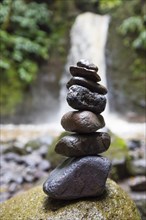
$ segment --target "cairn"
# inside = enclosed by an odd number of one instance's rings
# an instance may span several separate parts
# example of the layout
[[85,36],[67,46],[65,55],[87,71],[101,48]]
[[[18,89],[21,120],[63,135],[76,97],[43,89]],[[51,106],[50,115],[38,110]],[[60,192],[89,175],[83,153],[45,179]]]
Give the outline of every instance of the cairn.
[[68,91],[67,98],[68,104],[76,111],[70,111],[63,116],[61,120],[61,124],[65,130],[72,133],[60,139],[55,148],[56,153],[69,157],[55,169],[50,174],[43,186],[44,192],[52,198],[56,199],[69,200],[87,197],[93,197],[101,195],[104,191],[107,178],[110,170],[111,164],[109,160],[99,154],[104,152],[110,147],[110,136],[105,132],[97,132],[97,130],[105,126],[104,117],[99,114],[104,111],[106,104],[106,99],[105,95],[108,91],[105,87],[98,83],[101,79],[97,73],[98,69],[95,65],[85,60],[80,60],[77,64],[77,66],[70,66],[70,72],[72,77],[67,84]]

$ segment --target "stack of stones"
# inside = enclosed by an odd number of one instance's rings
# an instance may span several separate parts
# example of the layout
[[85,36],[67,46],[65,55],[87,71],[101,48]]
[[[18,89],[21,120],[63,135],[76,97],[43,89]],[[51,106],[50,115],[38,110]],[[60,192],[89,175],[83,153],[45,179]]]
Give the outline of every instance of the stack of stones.
[[62,116],[61,123],[64,129],[72,133],[60,139],[55,148],[55,151],[59,154],[69,157],[54,170],[50,173],[49,177],[44,184],[43,187],[44,192],[52,198],[57,199],[62,199],[67,200],[76,199],[84,197],[93,197],[101,195],[104,191],[107,177],[110,170],[111,164],[109,160],[99,154],[104,152],[110,147],[110,136],[105,132],[95,132],[99,129],[105,126],[104,118],[99,114],[104,111],[106,104],[105,94],[107,93],[107,89],[98,83],[101,79],[97,73],[98,69],[95,65],[85,60],[80,60],[77,64],[77,66],[70,66],[70,74],[73,76],[67,84],[68,91],[67,98],[68,104],[78,111],[71,111]]

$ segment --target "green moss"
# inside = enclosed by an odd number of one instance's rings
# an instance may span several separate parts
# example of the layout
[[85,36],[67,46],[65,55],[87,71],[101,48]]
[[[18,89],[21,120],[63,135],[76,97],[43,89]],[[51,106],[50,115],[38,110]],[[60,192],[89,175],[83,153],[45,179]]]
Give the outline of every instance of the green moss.
[[117,111],[123,115],[127,116],[127,111],[133,112],[140,115],[144,114],[144,108],[141,103],[143,103],[145,99],[145,82],[144,78],[145,70],[144,72],[145,66],[145,62],[142,56],[135,50],[130,46],[125,46],[125,37],[121,36],[119,28],[123,21],[127,18],[135,15],[135,4],[139,5],[139,1],[135,0],[131,1],[123,1],[123,4],[111,13],[111,20],[109,28],[108,40],[107,43],[108,59],[111,62],[107,62],[107,76],[109,85],[108,85],[110,97],[111,100],[115,100],[112,102],[111,109]]
[[1,83],[3,82],[1,80],[0,91],[0,101],[1,115],[6,116],[4,115],[11,114],[15,111],[15,108],[22,100],[23,95],[22,90],[23,86],[19,80],[14,76],[12,70],[11,71],[11,77],[7,77],[9,78],[5,79],[5,83]]
[[76,219],[109,220],[140,220],[140,216],[138,212],[134,203],[128,196],[117,184],[110,180],[107,181],[107,186],[105,194],[99,198],[85,199],[70,201],[58,201],[52,200],[44,194],[41,187],[37,187],[30,190],[7,201],[1,205],[0,214],[0,219],[5,220],[9,219],[14,220],[57,220],[61,219],[65,220],[70,219]]
[[125,176],[129,176],[131,164],[131,159],[129,155],[127,146],[125,140],[120,137],[116,135],[111,132],[110,131],[111,140],[111,144],[108,150],[103,155],[109,158],[113,163],[112,170],[111,168],[110,176],[113,180],[118,181],[118,180],[127,177]]
[[52,167],[55,167],[66,158],[67,157],[65,157],[61,155],[56,153],[55,151],[55,147],[57,143],[60,139],[68,134],[68,132],[64,131],[66,132],[62,132],[57,138],[55,138],[53,142],[49,148],[47,156],[47,158],[51,163]]
[[119,160],[124,158],[128,158],[129,157],[128,155],[128,151],[126,143],[127,142],[123,141],[125,140],[116,135],[110,132],[111,140],[111,144],[108,150],[109,151],[107,151],[103,154],[108,157],[108,158],[112,160],[115,159],[119,159]]
[[50,66],[55,65],[55,70],[51,71],[56,73],[56,86],[59,86],[60,77],[66,60],[68,41],[67,39],[69,30],[71,26],[74,16],[71,17],[72,5],[73,1],[50,1],[45,3],[33,1],[28,1],[18,0],[14,1],[10,0],[9,1],[5,0],[0,5],[2,9],[0,13],[1,17],[0,22],[1,28],[0,32],[1,38],[1,52],[2,50],[0,65],[1,79],[1,92],[0,97],[1,117],[10,116],[13,114],[17,114],[17,110],[21,109],[22,102],[26,103],[26,98],[28,101],[31,94],[29,89],[36,80],[41,64],[48,60],[49,63],[49,71],[51,74]]

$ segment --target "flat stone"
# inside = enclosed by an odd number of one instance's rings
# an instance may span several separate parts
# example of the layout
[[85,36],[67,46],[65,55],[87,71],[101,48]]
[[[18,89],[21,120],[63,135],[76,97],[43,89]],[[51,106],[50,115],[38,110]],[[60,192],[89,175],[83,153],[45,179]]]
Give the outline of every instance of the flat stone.
[[95,132],[97,133],[85,134],[76,134],[68,135],[62,138],[57,144],[55,148],[56,153],[61,154],[68,157],[76,157],[92,155],[96,155],[100,153],[104,152],[109,148],[110,144],[110,135],[109,137],[108,133],[102,132]]
[[70,72],[72,76],[84,77],[85,78],[91,80],[95,82],[101,81],[101,78],[100,77],[95,70],[93,70],[82,67],[71,66],[70,68]]
[[74,158],[69,158],[67,159],[60,165],[54,170],[50,173],[49,177],[45,183],[44,182],[43,188],[44,192],[52,198],[56,199],[60,199],[67,200],[80,198],[85,197],[94,197],[103,194],[105,187],[106,180],[111,166],[110,161],[106,158],[98,156],[86,156],[88,157]]
[[67,113],[62,117],[61,122],[62,127],[67,131],[81,133],[91,133],[96,131],[101,128],[105,126],[105,124],[104,119],[102,115],[97,115],[89,111],[71,111]]
[[92,69],[96,71],[98,71],[98,67],[94,64],[88,61],[89,60],[82,59],[81,60],[77,62],[77,66],[82,67],[84,67],[88,69]]
[[106,104],[106,97],[103,95],[99,95],[101,94],[91,92],[90,90],[84,87],[78,85],[74,85],[70,87],[67,96],[67,101],[70,106],[75,109],[80,110],[88,110],[93,112],[97,114],[99,114],[104,111]]
[[73,85],[79,85],[89,89],[92,92],[94,92],[105,95],[106,93],[107,95],[107,89],[105,87],[98,83],[88,80],[87,80],[82,77],[72,77],[69,81],[66,86],[68,89]]

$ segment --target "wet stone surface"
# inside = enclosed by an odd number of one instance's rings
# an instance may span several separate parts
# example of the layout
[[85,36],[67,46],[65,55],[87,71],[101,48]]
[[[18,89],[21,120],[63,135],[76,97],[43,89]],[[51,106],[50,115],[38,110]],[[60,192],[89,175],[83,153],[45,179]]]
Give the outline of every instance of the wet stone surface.
[[107,134],[109,133],[101,132],[95,132],[97,133],[85,134],[86,135],[80,134],[81,135],[77,134],[68,135],[62,138],[57,144],[55,148],[55,151],[60,154],[70,157],[77,157],[91,155],[96,155],[105,151],[109,148],[110,144],[110,136]]
[[77,62],[77,66],[82,67],[86,67],[84,68],[95,70],[97,72],[98,71],[98,67],[94,64],[87,60],[83,59],[81,59],[81,60]]
[[[51,165],[50,162],[45,158],[46,154],[47,156],[48,148],[51,142],[51,138],[48,137],[48,140],[44,141],[42,143],[42,138],[34,140],[29,141],[25,143],[18,141],[19,140],[3,143],[1,143],[1,157],[0,170],[1,168],[0,177],[0,186],[1,190],[0,197],[0,202],[2,202],[10,198],[20,192],[30,188],[47,175],[49,170],[51,169]],[[35,146],[33,145],[35,142]],[[37,143],[37,148],[36,146]]]
[[82,86],[88,89],[92,92],[94,92],[104,95],[107,93],[107,89],[105,87],[98,83],[93,82],[89,80],[87,80],[81,77],[72,77],[69,81],[66,86],[68,89],[73,85],[77,85]]
[[106,158],[101,157],[97,156],[86,156],[88,157],[74,158],[70,158],[64,161],[63,163],[50,173],[48,180],[44,183],[43,188],[44,192],[50,196],[51,198],[58,199],[63,199],[67,200],[85,197],[92,197],[97,196],[102,194],[105,188],[105,183],[111,166],[110,161]]
[[93,112],[97,114],[99,114],[104,111],[106,104],[106,99],[104,95],[101,95],[97,93],[93,93],[89,90],[86,88],[81,86],[75,85],[74,85],[70,87],[67,96],[67,101],[70,106],[75,109],[80,110],[87,110]]
[[61,124],[66,131],[68,131],[80,133],[89,133],[94,132],[99,129],[105,126],[105,124],[104,119],[102,115],[97,115],[89,111],[70,111],[63,116],[61,120]]
[[136,176],[138,177],[134,177],[130,179],[129,183],[129,187],[130,187],[132,191],[146,191],[146,176]]
[[84,77],[85,79],[90,80],[96,82],[101,81],[101,79],[99,75],[97,74],[95,70],[93,70],[82,67],[71,66],[70,68],[70,72],[72,76]]

